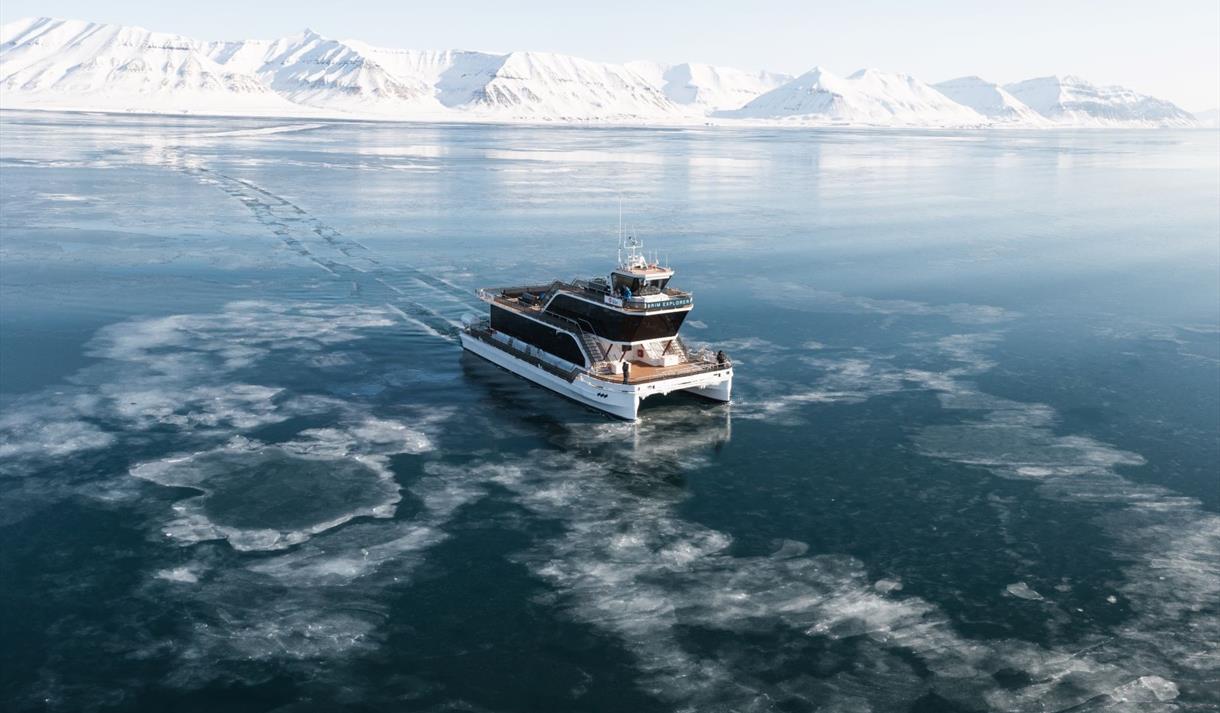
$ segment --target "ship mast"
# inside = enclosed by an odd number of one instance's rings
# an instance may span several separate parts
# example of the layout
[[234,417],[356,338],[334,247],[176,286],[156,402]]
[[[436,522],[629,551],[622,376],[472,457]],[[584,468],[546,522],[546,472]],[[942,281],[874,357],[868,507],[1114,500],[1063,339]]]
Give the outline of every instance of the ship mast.
[[647,256],[642,253],[643,243],[638,238],[636,233],[625,233],[623,228],[622,209],[622,200],[620,195],[619,202],[619,218],[617,258],[618,268],[626,270],[647,268],[649,264]]

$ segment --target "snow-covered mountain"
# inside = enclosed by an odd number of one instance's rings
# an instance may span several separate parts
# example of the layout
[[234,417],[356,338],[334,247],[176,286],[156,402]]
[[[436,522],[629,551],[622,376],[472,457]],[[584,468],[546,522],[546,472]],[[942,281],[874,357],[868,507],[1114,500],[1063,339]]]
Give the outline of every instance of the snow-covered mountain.
[[336,41],[310,32],[273,42],[210,43],[207,47],[208,56],[228,68],[260,77],[276,93],[296,103],[341,111],[411,117],[422,115],[443,116],[448,109],[460,109],[471,115],[491,118],[559,120],[574,119],[626,119],[678,115],[678,110],[653,85],[625,67],[551,53],[517,52],[501,55],[473,52],[427,52],[379,48],[357,41]]
[[734,68],[695,63],[667,65],[649,61],[629,62],[626,66],[646,79],[672,102],[680,106],[687,107],[702,115],[713,111],[737,109],[762,94],[792,80],[790,75],[762,71],[750,72]]
[[381,48],[356,40],[335,40],[310,31],[279,39],[208,42],[134,27],[32,17],[0,26],[0,108],[15,108],[462,121],[587,121],[642,124],[743,123],[884,126],[1189,126],[1201,123],[1173,104],[1117,87],[1096,87],[1074,77],[1036,79],[1001,87],[972,76],[931,86],[911,76],[868,69],[842,79],[819,67],[798,77],[693,63],[666,65],[645,61],[615,64],[550,53],[520,51],[503,54],[454,50],[435,51]]
[[845,79],[819,67],[752,100],[739,110],[722,112],[722,116],[818,124],[947,126],[976,126],[988,124],[987,119],[976,111],[953,101],[930,86],[908,75],[883,72],[873,69],[862,70]]
[[655,86],[626,66],[596,62],[555,53],[515,52],[502,55],[460,51],[436,52],[380,48],[350,40],[345,43],[395,76],[428,87],[427,94],[439,109],[460,109],[475,115],[521,119],[578,120],[600,119],[605,120],[677,116],[681,113]]
[[342,111],[392,115],[435,106],[430,86],[414,77],[395,75],[351,45],[324,37],[307,29],[302,34],[272,42],[227,42],[205,43],[202,48],[209,58],[233,72],[256,77],[277,94],[295,104]]
[[1220,109],[1213,109],[1194,113],[1194,117],[1201,127],[1216,128],[1220,127]]
[[563,55],[533,52],[514,52],[506,56],[470,102],[470,108],[522,118],[566,119],[625,119],[643,117],[674,117],[681,112],[659,90],[635,72],[622,65],[600,63]]
[[970,108],[993,121],[1033,126],[1049,125],[1049,121],[1000,86],[976,76],[968,76],[932,85],[935,89],[953,101]]
[[395,76],[415,78],[431,88],[431,94],[442,108],[459,108],[475,100],[482,92],[484,87],[504,64],[506,55],[467,51],[436,51],[380,48],[350,38],[345,43],[379,64]]
[[1037,112],[1058,124],[1078,126],[1193,126],[1197,123],[1192,115],[1172,103],[1116,86],[1096,86],[1078,77],[1068,75],[1037,78],[1006,85],[1005,90]]
[[5,106],[130,111],[274,114],[297,113],[298,107],[253,76],[224,67],[207,56],[196,41],[184,37],[137,28],[77,21],[36,18],[12,22],[0,28],[0,98]]

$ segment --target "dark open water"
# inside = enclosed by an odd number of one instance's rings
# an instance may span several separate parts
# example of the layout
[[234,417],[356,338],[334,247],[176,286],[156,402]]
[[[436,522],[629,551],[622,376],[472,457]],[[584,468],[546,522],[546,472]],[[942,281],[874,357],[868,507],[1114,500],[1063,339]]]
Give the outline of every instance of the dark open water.
[[[0,113],[0,468],[0,697],[9,711],[869,711],[1218,710],[1220,698],[1220,135],[1216,132],[962,132],[678,130],[388,125]],[[722,345],[738,362],[734,403],[727,408],[679,398],[648,403],[638,426],[610,421],[460,352],[451,334],[479,286],[599,274],[610,268],[619,195],[629,222],[680,270],[676,282],[697,294],[687,339]]]

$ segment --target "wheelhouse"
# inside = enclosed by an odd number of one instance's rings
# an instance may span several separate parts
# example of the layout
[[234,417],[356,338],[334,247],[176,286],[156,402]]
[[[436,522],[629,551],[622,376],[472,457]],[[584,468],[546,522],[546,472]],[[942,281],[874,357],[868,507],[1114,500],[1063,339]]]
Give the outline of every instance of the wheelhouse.
[[652,266],[646,266],[639,269],[619,268],[612,272],[610,277],[612,289],[615,295],[624,297],[639,296],[663,291],[667,286],[674,273],[671,269]]

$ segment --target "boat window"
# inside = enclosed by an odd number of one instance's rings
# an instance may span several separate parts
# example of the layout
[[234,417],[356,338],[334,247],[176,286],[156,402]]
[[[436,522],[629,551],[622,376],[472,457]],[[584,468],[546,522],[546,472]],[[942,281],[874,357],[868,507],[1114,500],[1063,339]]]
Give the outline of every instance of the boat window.
[[640,294],[645,281],[641,278],[635,278],[615,273],[613,276],[615,294],[621,294],[624,288],[629,289],[634,294]]

